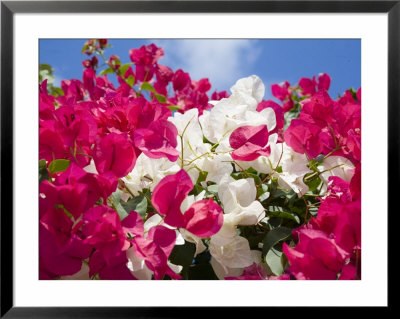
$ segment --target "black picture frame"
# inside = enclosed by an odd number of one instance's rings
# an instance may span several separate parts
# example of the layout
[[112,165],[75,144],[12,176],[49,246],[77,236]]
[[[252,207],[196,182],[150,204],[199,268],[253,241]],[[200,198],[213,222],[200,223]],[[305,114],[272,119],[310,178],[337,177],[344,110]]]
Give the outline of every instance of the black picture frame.
[[[133,308],[129,307],[36,307],[32,308],[14,307],[13,298],[13,205],[13,162],[13,18],[15,13],[81,13],[166,12],[186,13],[193,12],[215,13],[230,12],[244,12],[248,13],[263,12],[276,13],[388,13],[388,168],[388,203],[389,211],[397,212],[395,204],[397,189],[394,185],[400,178],[399,170],[400,128],[398,124],[400,111],[400,0],[392,1],[248,1],[222,1],[217,1],[29,1],[1,1],[1,173],[0,177],[1,183],[1,276],[0,280],[1,290],[1,318],[127,318],[162,317],[173,318],[186,316],[197,313],[193,308],[161,307],[148,308],[140,307]],[[213,315],[224,315],[226,309],[219,308],[211,310]],[[248,311],[244,308],[235,310],[236,314]],[[393,223],[388,222],[388,235],[390,226],[394,227]],[[388,236],[388,248],[390,243]],[[390,309],[390,297],[388,303]]]

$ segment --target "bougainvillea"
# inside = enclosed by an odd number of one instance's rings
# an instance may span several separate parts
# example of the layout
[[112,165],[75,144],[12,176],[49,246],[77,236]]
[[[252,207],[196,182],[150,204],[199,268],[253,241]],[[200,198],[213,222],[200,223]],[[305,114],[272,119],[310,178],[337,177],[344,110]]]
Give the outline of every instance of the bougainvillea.
[[[104,39],[93,39],[86,42],[82,51],[89,57],[83,61],[82,79],[63,80],[59,89],[41,78],[39,91],[39,279],[116,279],[123,280],[146,279],[225,279],[230,280],[361,279],[361,90],[350,89],[335,100],[328,95],[331,77],[325,73],[311,78],[301,78],[296,86],[286,82],[271,85],[271,93],[278,101],[264,100],[265,87],[260,78],[254,75],[236,81],[230,92],[211,92],[209,79],[194,79],[182,69],[174,70],[158,63],[165,51],[153,44],[129,50],[130,62],[123,64],[117,55],[106,57],[108,41]],[[49,65],[40,65],[48,71]],[[107,77],[116,77],[113,83]]]

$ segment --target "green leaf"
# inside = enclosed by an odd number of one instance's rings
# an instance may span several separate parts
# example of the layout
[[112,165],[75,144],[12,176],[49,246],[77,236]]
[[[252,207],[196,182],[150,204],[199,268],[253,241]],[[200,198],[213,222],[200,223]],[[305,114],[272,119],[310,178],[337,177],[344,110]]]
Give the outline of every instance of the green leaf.
[[145,90],[150,91],[154,93],[156,93],[155,89],[154,88],[151,84],[147,82],[143,82],[141,86],[141,90]]
[[319,186],[320,186],[322,181],[321,180],[318,176],[316,179],[312,179],[311,181],[306,182],[306,184],[309,188],[309,191],[313,192],[313,191],[317,190]]
[[265,233],[263,232],[261,233],[257,233],[253,235],[249,235],[245,236],[248,240],[250,248],[253,250],[257,250],[259,249],[258,244],[263,241],[264,237],[265,237]]
[[64,205],[60,204],[56,204],[55,207],[58,209],[62,209],[64,212],[68,217],[68,218],[72,218],[73,220],[73,217],[71,213],[66,209],[65,209]]
[[264,184],[262,184],[261,187],[258,188],[257,192],[257,196],[258,198],[261,202],[269,198],[270,193],[269,192],[268,186]]
[[250,167],[249,169],[244,172],[242,171],[234,173],[231,176],[236,180],[245,178],[245,179],[249,178],[253,178],[255,183],[255,185],[257,185],[261,184],[261,180],[259,176],[253,172],[255,172],[255,170],[254,169]]
[[82,47],[81,53],[84,53],[87,49],[88,51],[89,46],[90,45],[86,44]]
[[121,190],[118,190],[111,194],[110,198],[112,202],[114,208],[117,212],[120,218],[120,220],[123,220],[126,216],[127,218],[128,214],[127,212],[121,204],[120,191]]
[[127,70],[132,63],[127,63],[123,65],[118,69],[119,74],[122,76],[124,76]]
[[126,80],[128,84],[128,85],[132,87],[135,83],[135,79],[134,76],[130,75]]
[[127,214],[128,214],[133,210],[135,211],[144,219],[147,209],[147,199],[143,196],[139,196],[131,199],[126,202],[122,201],[120,202],[122,207],[123,207]]
[[47,169],[47,165],[46,160],[42,159],[39,162],[39,182],[40,184],[43,180],[47,180],[49,176]]
[[162,95],[158,94],[155,93],[155,96],[158,101],[158,102],[163,103],[167,103],[166,97]]
[[274,229],[280,227],[283,221],[283,219],[278,217],[270,217],[268,220],[268,224],[271,229]]
[[56,97],[61,96],[63,96],[64,95],[64,91],[60,88],[59,87],[55,87],[51,86],[50,89],[50,94]]
[[318,211],[318,207],[312,206],[313,207],[309,207],[309,212],[311,215],[315,217],[317,215]]
[[213,268],[212,268],[211,264],[195,264],[197,265],[193,265],[188,268],[188,279],[191,280],[216,280],[218,279],[214,272]]
[[47,72],[51,74],[53,71],[53,67],[52,69],[51,65],[44,63],[43,63],[39,65],[39,70],[42,71],[44,70],[49,71]]
[[101,71],[99,74],[101,76],[105,74],[110,74],[114,73],[114,70],[110,67],[108,68],[107,68]]
[[177,265],[188,266],[192,264],[194,257],[194,256],[196,249],[196,245],[187,241],[186,240],[184,245],[175,245],[170,255],[169,259],[172,263]]
[[269,206],[267,210],[268,210],[267,215],[271,217],[278,217],[292,220],[299,224],[300,224],[300,218],[295,214],[289,211],[288,211],[281,207],[275,206]]
[[281,241],[285,240],[287,238],[291,235],[291,229],[286,227],[277,227],[279,228],[275,228],[268,232],[264,239],[262,252],[263,256],[267,256],[266,255],[271,248]]
[[216,184],[212,185],[211,185],[207,187],[207,191],[211,193],[216,194],[218,193],[218,185]]
[[66,170],[69,166],[70,165],[70,161],[65,159],[56,159],[58,160],[53,160],[49,165],[49,170],[51,174],[53,174],[57,172],[61,172]]
[[208,173],[209,172],[201,171],[199,174],[198,178],[196,182],[196,184],[200,184],[202,182],[206,180]]
[[274,274],[278,276],[284,273],[284,268],[282,264],[282,260],[281,258],[283,254],[282,252],[276,249],[272,248],[268,251],[268,252],[265,258],[265,260],[271,270]]
[[181,107],[174,105],[168,105],[167,107],[172,111],[180,110],[181,108]]

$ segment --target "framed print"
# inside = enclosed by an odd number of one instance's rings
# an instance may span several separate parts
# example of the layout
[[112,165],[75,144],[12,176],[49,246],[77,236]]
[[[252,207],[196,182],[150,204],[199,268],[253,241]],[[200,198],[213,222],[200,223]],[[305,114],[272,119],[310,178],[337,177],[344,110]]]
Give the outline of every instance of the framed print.
[[2,1],[1,12],[1,317],[117,317],[186,316],[196,307],[213,307],[216,314],[231,306],[244,313],[247,307],[389,306],[388,285],[389,212],[394,200],[394,183],[398,178],[399,29],[400,3],[394,1],[28,1]]

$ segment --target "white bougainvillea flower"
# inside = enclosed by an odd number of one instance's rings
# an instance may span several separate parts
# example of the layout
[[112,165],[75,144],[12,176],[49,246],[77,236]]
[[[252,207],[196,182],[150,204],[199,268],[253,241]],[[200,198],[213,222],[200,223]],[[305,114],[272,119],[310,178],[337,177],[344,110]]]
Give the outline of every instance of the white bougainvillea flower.
[[172,162],[165,158],[156,159],[147,157],[144,153],[141,153],[137,159],[134,169],[129,173],[126,177],[122,178],[127,188],[136,196],[144,189],[148,188],[152,191],[161,179],[162,180],[165,176],[176,173],[180,170],[180,166],[176,162]]
[[265,87],[263,83],[259,77],[255,75],[253,75],[246,78],[239,79],[230,89],[234,98],[237,104],[245,104],[249,106],[254,111],[257,107],[258,103],[260,103],[265,93]]
[[324,173],[320,174],[321,180],[322,178],[326,184],[330,176],[336,176],[350,183],[350,181],[354,174],[355,165],[348,159],[341,156],[330,156],[323,160],[323,164],[319,168],[320,172],[325,171]]
[[256,159],[252,161],[234,161],[241,166],[236,165],[236,169],[239,170],[242,168],[246,170],[250,168],[250,167],[256,170],[261,173],[268,174],[272,172],[278,163],[282,152],[280,144],[276,144],[278,138],[278,134],[274,133],[269,136],[268,144],[270,147],[270,154],[267,158],[266,156],[261,156]]
[[128,268],[131,272],[134,277],[140,280],[150,280],[152,279],[153,271],[152,271],[146,266],[145,261],[145,260],[136,256],[132,248],[132,247],[127,250],[127,256],[128,260],[127,265]]
[[[127,266],[130,271],[134,277],[140,280],[151,280],[154,273],[146,266],[145,259],[138,257],[134,252],[132,247],[127,250],[126,254],[128,259]],[[168,228],[173,229],[174,228],[164,223],[162,217],[156,214],[146,220],[144,224],[144,238],[146,238],[148,233],[151,228],[157,226],[161,225]],[[183,267],[178,265],[173,264],[168,261],[167,264],[175,273],[179,274]],[[184,245],[184,240],[182,236],[178,230],[176,230],[176,240],[175,245]]]
[[[243,272],[245,267],[243,268],[237,268],[223,267],[213,256],[211,259],[211,264],[215,273],[219,280],[224,280],[226,276],[227,277],[233,277],[242,275]],[[252,262],[260,265],[265,268],[265,264],[262,263],[261,256],[261,251],[257,250],[252,250],[250,251],[252,258]]]
[[[232,172],[232,167],[230,163],[231,159],[229,154],[211,152],[211,144],[203,142],[203,133],[198,120],[198,109],[190,109],[183,114],[177,113],[168,119],[170,121],[177,127],[179,136],[182,136],[182,140],[178,135],[178,144],[177,148],[183,155],[183,164],[184,168],[190,176],[193,183],[196,183],[200,170],[208,173],[206,180],[218,183],[223,174]],[[181,143],[183,140],[183,149]],[[181,157],[178,161],[181,161]]]
[[232,159],[230,155],[224,151],[220,153],[211,153],[206,157],[202,163],[201,169],[207,173],[206,181],[216,182],[216,184],[220,184],[221,179],[226,175],[230,175],[233,170],[231,163]]
[[[217,262],[227,274],[226,276],[230,275],[229,269],[241,268],[242,269],[252,264],[254,257],[250,249],[249,243],[247,239],[238,235],[236,235],[231,241],[223,245],[218,242],[212,237],[210,241],[210,245],[209,247],[212,260],[214,259],[213,269]],[[217,271],[220,273],[218,270],[218,265],[217,266]]]
[[276,125],[275,113],[271,108],[262,110],[261,112],[257,112],[257,105],[261,102],[265,89],[260,79],[256,76],[252,76],[239,80],[231,89],[232,94],[229,98],[225,98],[215,103],[210,112],[205,112],[199,119],[204,135],[209,141],[219,144],[217,151],[225,151],[230,150],[229,141],[229,135],[236,129],[241,126],[252,125],[256,126],[264,124],[267,125],[269,131],[273,130]]
[[[278,182],[280,186],[285,189],[293,189],[297,193],[299,197],[303,196],[309,189],[307,185],[303,181],[304,176],[308,173],[313,172],[307,167],[308,161],[305,154],[301,154],[296,152],[290,147],[283,142],[283,154],[281,160],[279,164],[282,168],[282,173],[276,174],[279,178]],[[282,144],[276,146],[282,149]]]
[[256,200],[257,190],[255,186],[254,179],[250,178],[245,179],[235,180],[229,175],[225,175],[221,180],[218,190],[218,195],[224,207],[224,223],[232,223],[235,225],[254,225],[265,217],[265,213],[264,208],[259,201]]

